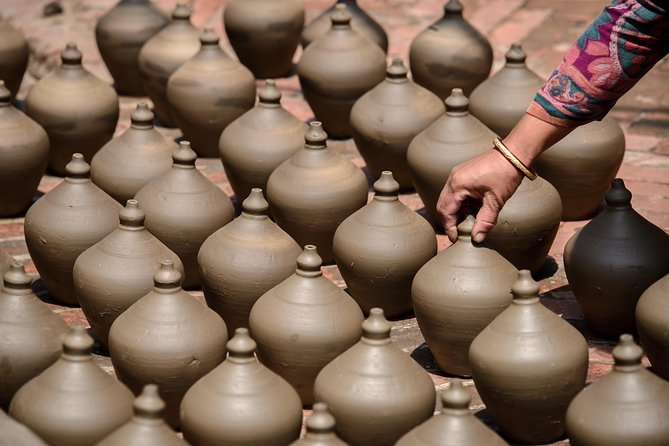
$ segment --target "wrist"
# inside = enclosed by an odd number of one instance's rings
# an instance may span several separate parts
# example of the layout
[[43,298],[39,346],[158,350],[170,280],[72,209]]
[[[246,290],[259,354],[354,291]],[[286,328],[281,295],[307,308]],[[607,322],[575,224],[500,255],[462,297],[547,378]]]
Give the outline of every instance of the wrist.
[[495,138],[493,142],[495,148],[506,160],[509,163],[524,176],[531,180],[535,180],[537,176],[533,169],[529,167],[514,154],[499,138]]

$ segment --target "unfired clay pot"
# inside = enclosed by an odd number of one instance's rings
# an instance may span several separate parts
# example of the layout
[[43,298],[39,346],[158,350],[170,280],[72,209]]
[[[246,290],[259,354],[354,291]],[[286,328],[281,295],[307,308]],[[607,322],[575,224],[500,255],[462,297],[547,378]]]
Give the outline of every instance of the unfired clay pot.
[[250,337],[246,328],[237,328],[234,337],[227,343],[228,355],[226,360],[192,386],[185,396],[181,408],[182,429],[185,440],[195,446],[230,444],[238,446],[264,445],[269,446],[285,446],[299,437],[302,420],[302,407],[299,397],[293,388],[282,378],[258,362],[254,355],[256,344]]
[[371,308],[382,307],[387,316],[393,318],[408,314],[412,312],[411,291],[411,283],[418,270],[437,253],[437,243],[434,231],[427,221],[398,200],[399,183],[394,180],[392,172],[384,171],[379,179],[374,184],[375,196],[367,205],[354,213],[341,223],[335,232],[333,246],[334,256],[340,272],[348,287],[348,291],[367,314]]
[[225,320],[231,337],[237,328],[248,327],[250,311],[258,298],[295,272],[295,261],[301,251],[299,245],[284,231],[267,217],[268,203],[264,198],[261,189],[255,188],[242,204],[243,211],[240,216],[207,238],[202,245],[198,254],[198,262],[203,291],[208,306],[214,310]]
[[154,35],[169,23],[169,19],[164,12],[157,7],[149,0],[120,0],[116,5],[98,20],[95,29],[96,42],[101,56],[114,80],[116,89],[122,94],[132,96],[144,96],[146,93],[142,87],[142,79],[138,62],[138,56],[143,45]]
[[293,56],[298,45],[304,24],[304,0],[230,0],[223,11],[223,24],[230,43],[241,62],[258,78],[273,78],[288,75],[292,65]]
[[131,418],[133,395],[124,385],[98,367],[93,361],[91,354],[94,342],[83,326],[75,326],[64,338],[62,356],[50,367],[27,383],[17,392],[10,405],[10,415],[18,421],[24,424],[51,446],[89,446],[95,444]]
[[365,176],[355,164],[327,148],[327,135],[323,130],[320,122],[311,122],[308,130],[305,135],[305,147],[278,167],[269,177],[267,194],[273,216],[276,222],[301,245],[312,244],[318,247],[319,252],[325,263],[333,261],[332,245],[334,234],[340,223],[366,203],[368,186]]
[[626,189],[622,179],[615,179],[606,195],[606,209],[570,238],[564,249],[565,271],[571,287],[590,328],[603,336],[614,338],[624,333],[636,333],[635,310],[640,296],[650,286],[669,272],[669,235],[636,212],[631,206],[632,193]]
[[0,446],[14,446],[18,445],[23,446],[48,446],[43,440],[25,426],[19,423],[6,414],[1,408],[0,411],[0,432],[2,432],[2,437],[0,437]]
[[113,136],[119,115],[119,103],[117,94],[110,86],[83,68],[81,63],[82,55],[74,43],[68,43],[66,49],[61,53],[62,65],[38,80],[27,95],[25,103],[27,114],[44,128],[48,135],[50,144],[48,168],[60,175],[66,174],[65,167],[75,152],[80,152],[89,160]]
[[348,446],[348,444],[338,438],[335,432],[335,427],[336,421],[328,409],[327,404],[319,402],[313,405],[313,414],[305,421],[306,429],[304,437],[290,444],[289,446]]
[[25,239],[28,251],[43,282],[52,298],[71,305],[78,303],[75,293],[72,272],[76,260],[79,255],[113,231],[118,225],[118,214],[122,207],[112,198],[90,181],[90,168],[80,153],[72,155],[72,160],[66,167],[66,176],[64,181],[33,204],[26,214],[24,224]]
[[4,20],[0,19],[0,80],[4,80],[13,98],[17,94],[27,67],[30,51],[28,43],[22,33]]
[[108,346],[108,335],[111,325],[118,316],[152,289],[154,275],[164,259],[172,260],[179,271],[183,273],[183,266],[178,257],[144,227],[145,214],[136,200],[128,200],[126,207],[119,212],[120,223],[115,230],[82,253],[75,262],[73,272],[76,295],[83,311],[98,339],[104,346]]
[[154,278],[154,289],[124,311],[114,322],[109,332],[109,349],[116,376],[137,395],[146,384],[154,383],[159,385],[161,398],[166,402],[165,420],[172,426],[179,427],[179,409],[183,396],[191,386],[225,359],[225,345],[228,339],[225,323],[215,312],[196,300],[180,288],[182,274],[177,271],[171,260],[164,260]]
[[475,219],[471,215],[458,226],[458,240],[424,265],[416,275],[411,289],[413,301],[413,306],[420,329],[441,370],[450,374],[465,376],[471,375],[468,357],[471,343],[478,334],[504,310],[509,306],[512,300],[511,287],[519,275],[514,266],[495,251],[472,241],[471,232]]
[[532,279],[529,270],[522,270],[512,288],[513,302],[478,335],[471,344],[469,359],[476,388],[487,410],[506,436],[515,442],[525,444],[545,444],[558,440],[564,433],[564,419],[567,407],[572,399],[584,386],[588,368],[588,346],[582,335],[572,326],[541,304],[538,296],[539,286]]
[[91,177],[92,181],[119,202],[123,204],[134,196],[144,185],[170,168],[172,161],[171,155],[176,147],[175,143],[158,132],[153,126],[154,115],[149,109],[147,103],[140,103],[131,116],[131,125],[124,133],[108,142],[93,158],[91,164]]
[[354,300],[340,288],[321,274],[322,261],[314,245],[307,245],[297,260],[297,268],[295,273],[260,297],[251,310],[249,321],[250,330],[258,345],[258,357],[261,362],[288,381],[297,391],[304,405],[308,406],[314,403],[313,389],[316,376],[327,364],[358,341],[361,333],[360,326],[364,319],[362,312]]
[[643,292],[636,306],[636,324],[640,340],[644,350],[650,361],[654,372],[665,380],[669,381],[669,333],[666,328],[669,324],[669,275],[666,275]]
[[135,195],[146,214],[146,228],[175,253],[179,256],[184,266],[183,288],[192,288],[198,286],[200,282],[197,260],[198,252],[203,242],[212,234],[234,219],[234,208],[230,199],[222,190],[196,169],[195,164],[197,156],[187,141],[182,141],[172,155],[173,161],[172,168],[151,181]]
[[611,373],[602,377],[581,391],[570,404],[566,416],[566,426],[571,446],[639,446],[661,446],[669,444],[669,424],[665,423],[669,416],[669,383],[649,372],[641,363],[643,351],[634,341],[632,335],[624,334],[613,351],[615,364]]
[[11,266],[12,261],[12,257],[6,252],[1,249],[0,250],[0,274],[3,274],[9,270]]
[[41,178],[45,171],[47,163],[49,148],[49,139],[43,128],[11,104],[11,94],[4,82],[0,79],[0,217],[8,217],[18,214],[23,211],[31,204]]
[[350,22],[352,17],[343,3],[339,3],[331,16],[332,26],[328,32],[317,39],[305,49],[300,59],[297,70],[304,97],[309,104],[317,119],[323,122],[325,129],[332,137],[347,138],[351,136],[350,113],[355,102],[365,93],[384,80],[385,74],[385,53],[375,44],[351,28]]
[[256,106],[228,125],[221,135],[219,142],[219,152],[227,178],[238,200],[245,199],[254,187],[266,189],[268,179],[274,169],[301,149],[304,144],[304,134],[308,126],[281,106],[281,93],[273,80],[267,80],[258,93],[258,102]]
[[406,157],[407,149],[413,138],[443,114],[444,110],[443,102],[428,90],[412,82],[407,76],[407,70],[400,59],[396,57],[386,71],[386,79],[359,98],[355,103],[351,111],[350,118],[353,137],[357,148],[374,178],[378,178],[385,169],[391,171],[402,189],[412,189],[413,185]]
[[178,126],[182,131],[185,139],[190,141],[200,157],[218,157],[218,144],[222,131],[234,120],[253,107],[255,100],[255,86],[254,77],[248,69],[225,54],[219,46],[219,39],[212,28],[206,28],[200,37],[201,47],[197,53],[172,73],[167,83],[167,96],[170,107]]
[[314,388],[315,400],[327,403],[337,422],[336,431],[341,438],[352,446],[375,445],[383,446],[392,445],[405,433],[430,417],[434,413],[436,395],[433,382],[428,373],[406,354],[391,344],[390,335],[391,325],[385,318],[380,308],[372,308],[368,319],[362,325],[362,336],[359,342],[328,364],[318,375]]

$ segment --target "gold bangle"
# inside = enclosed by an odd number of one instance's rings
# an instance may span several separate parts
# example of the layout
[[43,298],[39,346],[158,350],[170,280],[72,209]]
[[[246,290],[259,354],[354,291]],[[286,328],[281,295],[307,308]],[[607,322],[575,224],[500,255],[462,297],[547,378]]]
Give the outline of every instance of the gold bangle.
[[535,180],[537,176],[536,172],[527,166],[514,155],[502,142],[498,137],[493,142],[495,149],[499,151],[506,159],[526,177],[531,180]]

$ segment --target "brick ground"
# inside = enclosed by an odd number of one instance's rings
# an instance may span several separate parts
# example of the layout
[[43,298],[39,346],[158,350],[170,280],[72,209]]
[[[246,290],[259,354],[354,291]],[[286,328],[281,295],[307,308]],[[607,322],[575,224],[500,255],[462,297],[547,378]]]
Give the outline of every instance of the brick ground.
[[[666,86],[669,62],[665,58],[617,104],[612,114],[624,128],[627,140],[627,153],[619,174],[634,194],[633,203],[638,211],[665,230],[669,228],[669,209],[666,205],[669,192],[669,92]],[[465,17],[491,40],[495,56],[494,71],[503,64],[503,54],[512,42],[521,41],[528,55],[528,65],[542,76],[548,76],[577,36],[607,1],[560,0],[462,0],[465,7]],[[59,52],[67,41],[76,41],[83,52],[85,67],[111,83],[110,77],[99,57],[93,35],[95,20],[113,4],[115,0],[63,0],[64,14],[43,18],[40,12],[46,1],[3,0],[1,12],[27,35],[33,51],[28,72],[18,98],[23,98],[35,80],[57,65]],[[557,271],[541,279],[542,302],[579,329],[588,338],[590,354],[589,383],[610,371],[612,343],[599,339],[587,330],[564,273],[562,251],[567,240],[584,222],[563,222],[549,255],[557,262]],[[390,39],[389,55],[407,56],[410,43],[419,32],[441,16],[444,1],[416,0],[361,0],[360,4],[372,14],[388,31]],[[438,372],[420,334],[415,319],[394,321],[393,341],[431,371],[436,388],[443,388],[451,378]],[[28,271],[35,273],[23,240],[23,217],[0,220],[0,247],[27,263]],[[312,112],[302,98],[296,76],[277,80],[284,95],[283,105],[303,120],[312,118]],[[196,25],[214,25],[221,36],[221,13],[226,0],[195,0],[193,20]],[[198,168],[230,195],[231,191],[219,160],[198,160]],[[70,324],[88,324],[79,309],[49,304]],[[331,141],[331,147],[350,158],[360,166],[365,166],[351,141]],[[129,126],[129,114],[140,98],[121,97],[122,113],[116,132],[120,132]],[[307,21],[319,14],[333,0],[306,0]],[[46,175],[40,185],[40,193],[48,192],[62,180]],[[414,210],[423,206],[417,195],[402,195],[402,200]],[[345,286],[335,267],[328,267],[325,274],[339,285]],[[482,401],[475,394],[472,406],[487,422]],[[108,356],[96,355],[96,360],[108,372],[113,373]],[[35,285],[36,293],[48,303],[48,294],[38,280]],[[174,6],[176,0],[158,0],[159,4],[168,11]],[[440,250],[450,245],[445,236],[439,235]],[[180,133],[175,130],[161,129],[165,134],[176,138]],[[470,379],[464,384],[477,394]],[[196,298],[202,299],[202,292],[193,292]],[[230,49],[224,36],[221,45]],[[568,444],[565,440],[554,444]]]

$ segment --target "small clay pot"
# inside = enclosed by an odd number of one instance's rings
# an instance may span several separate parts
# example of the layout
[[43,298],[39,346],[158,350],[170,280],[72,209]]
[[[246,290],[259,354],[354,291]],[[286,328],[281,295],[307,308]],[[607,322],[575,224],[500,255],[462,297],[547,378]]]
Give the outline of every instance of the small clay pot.
[[669,382],[669,334],[665,329],[669,320],[669,275],[666,275],[643,292],[636,306],[636,324],[641,344],[653,368],[653,372]]
[[375,196],[368,204],[344,220],[336,230],[333,243],[334,256],[340,272],[348,287],[348,291],[366,314],[371,308],[382,307],[387,316],[393,318],[408,314],[412,312],[411,285],[417,271],[437,253],[437,243],[434,230],[426,220],[398,200],[399,183],[395,181],[391,172],[385,171],[374,184]]
[[83,155],[77,153],[72,156],[72,160],[66,167],[66,176],[64,181],[34,203],[25,215],[24,230],[26,243],[29,254],[51,298],[70,305],[78,304],[74,288],[72,272],[77,257],[87,249],[104,238],[118,226],[118,214],[122,206],[90,181],[90,167],[84,160]]
[[11,403],[9,412],[12,417],[32,430],[51,446],[89,446],[97,443],[132,417],[133,395],[124,385],[98,367],[92,359],[93,340],[82,326],[75,326],[64,338],[62,356],[52,365],[39,375],[28,382],[17,392]]
[[319,402],[313,405],[313,414],[305,421],[306,429],[304,437],[290,444],[289,446],[348,446],[348,444],[338,438],[335,432],[335,420],[325,403]]
[[12,446],[16,445],[25,446],[49,446],[34,433],[25,426],[14,420],[1,409],[0,410],[0,432],[2,432],[2,439],[0,439],[2,446]]
[[0,19],[0,80],[4,81],[12,97],[15,97],[18,92],[25,72],[28,64],[30,49],[28,43],[22,33],[4,20]]
[[283,446],[292,442],[299,437],[302,421],[302,407],[299,397],[293,388],[282,378],[258,362],[254,355],[256,344],[250,337],[246,328],[237,328],[234,337],[227,343],[228,355],[226,360],[192,386],[185,396],[181,408],[182,428],[184,439],[195,446],[205,446],[227,444],[239,446],[263,445],[270,446]]

